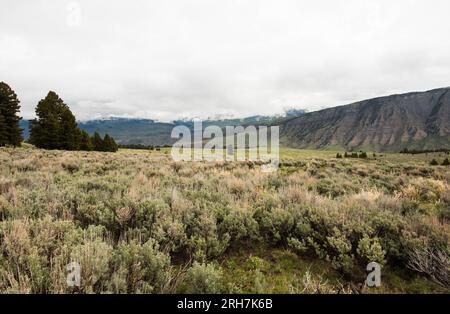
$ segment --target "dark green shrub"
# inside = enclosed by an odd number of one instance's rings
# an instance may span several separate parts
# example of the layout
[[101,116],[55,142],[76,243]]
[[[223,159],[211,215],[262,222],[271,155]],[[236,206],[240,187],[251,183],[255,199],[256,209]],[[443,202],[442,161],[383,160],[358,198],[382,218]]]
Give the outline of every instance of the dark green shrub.
[[232,243],[240,244],[242,240],[258,240],[259,236],[258,224],[251,213],[252,212],[245,211],[235,210],[225,217],[219,228],[221,234],[228,234]]
[[206,264],[202,264],[195,262],[192,266],[188,271],[185,278],[186,282],[185,282],[187,289],[186,293],[213,294],[218,294],[224,292],[224,288],[222,271],[219,267],[212,263]]
[[378,238],[371,238],[366,236],[361,238],[358,244],[357,251],[358,255],[365,265],[371,262],[376,262],[382,265],[385,263],[385,257],[386,253],[383,249]]
[[265,210],[259,209],[255,214],[255,218],[259,225],[261,235],[270,243],[277,244],[281,243],[287,240],[291,233],[295,225],[293,216],[290,212],[284,209],[280,208],[274,208],[270,210]]
[[169,273],[170,261],[170,257],[166,254],[160,251],[157,243],[152,239],[143,244],[133,241],[129,243],[121,243],[114,252],[113,261],[113,271],[111,279],[111,289],[116,293],[159,293],[163,292],[166,285],[170,279]]

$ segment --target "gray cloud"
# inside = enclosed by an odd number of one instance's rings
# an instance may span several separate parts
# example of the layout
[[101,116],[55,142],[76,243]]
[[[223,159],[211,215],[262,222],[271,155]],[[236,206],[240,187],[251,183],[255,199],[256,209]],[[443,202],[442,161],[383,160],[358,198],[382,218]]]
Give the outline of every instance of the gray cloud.
[[[316,1],[286,0],[241,0],[213,1],[209,0],[127,1],[86,0],[72,1],[50,0],[3,0],[1,4],[9,9],[0,11],[0,77],[14,88],[22,101],[22,114],[28,118],[33,117],[35,104],[51,89],[60,94],[80,119],[111,115],[154,118],[165,120],[189,116],[205,117],[220,114],[246,115],[280,113],[284,108],[294,106],[314,110],[386,94],[429,89],[450,85],[450,42],[447,38],[450,30],[450,2],[446,0],[427,1],[423,0],[320,0]],[[71,18],[77,3],[81,9],[80,24],[74,27]]]

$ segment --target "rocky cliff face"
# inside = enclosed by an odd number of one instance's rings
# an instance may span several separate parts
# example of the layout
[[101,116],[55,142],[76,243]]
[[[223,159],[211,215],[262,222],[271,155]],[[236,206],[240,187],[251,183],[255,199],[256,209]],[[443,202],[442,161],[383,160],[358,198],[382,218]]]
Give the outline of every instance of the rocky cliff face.
[[280,126],[282,143],[290,146],[304,148],[323,148],[334,146],[350,149],[360,148],[382,150],[393,150],[411,145],[415,147],[421,146],[429,148],[434,145],[450,147],[450,88],[444,88],[423,92],[419,92],[389,96],[362,101],[345,106],[337,107],[307,114],[300,117],[284,121]]

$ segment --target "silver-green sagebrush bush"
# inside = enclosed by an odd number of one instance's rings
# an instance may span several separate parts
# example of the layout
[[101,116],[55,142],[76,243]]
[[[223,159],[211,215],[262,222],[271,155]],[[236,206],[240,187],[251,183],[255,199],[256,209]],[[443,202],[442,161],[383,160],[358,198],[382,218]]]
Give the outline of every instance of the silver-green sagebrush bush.
[[187,293],[215,294],[223,292],[222,273],[221,269],[215,265],[211,263],[207,264],[201,264],[197,262],[194,262],[191,268],[187,272],[186,278]]

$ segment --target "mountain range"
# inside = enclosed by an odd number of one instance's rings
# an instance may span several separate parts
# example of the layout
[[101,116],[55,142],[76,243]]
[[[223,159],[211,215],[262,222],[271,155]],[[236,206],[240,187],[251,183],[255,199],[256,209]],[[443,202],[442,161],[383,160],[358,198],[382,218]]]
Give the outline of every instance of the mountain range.
[[[303,110],[293,110],[287,111],[285,116],[255,116],[239,119],[224,119],[203,121],[203,126],[216,125],[223,127],[230,125],[269,125],[280,125],[280,141],[282,145],[295,148],[322,149],[368,150],[385,151],[398,151],[405,148],[412,149],[427,149],[450,148],[450,88],[441,88],[423,92],[416,92],[386,96],[362,101],[343,106],[335,107],[308,113]],[[178,120],[168,123],[148,119],[112,118],[78,122],[79,127],[91,133],[110,134],[121,144],[137,144],[163,146],[172,144],[177,140],[171,138],[171,131],[175,125],[184,125],[192,128],[193,120]],[[28,121],[23,120],[24,138],[28,137]]]
[[[122,145],[137,144],[158,146],[169,145],[173,144],[177,139],[171,137],[172,129],[176,126],[184,125],[193,130],[194,120],[188,119],[175,120],[171,122],[161,122],[150,119],[143,119],[116,117],[112,117],[107,119],[98,119],[86,121],[78,121],[78,126],[92,135],[95,131],[102,135],[107,133],[115,139],[117,143]],[[242,118],[212,119],[202,121],[203,128],[212,125],[223,127],[228,126],[267,125],[281,119],[286,118],[277,115],[271,116],[265,116],[260,115]],[[21,128],[25,129],[23,133],[26,140],[29,138],[29,120],[21,120]],[[297,116],[306,112],[302,110],[292,110],[286,111],[286,116],[290,117]]]
[[417,92],[381,97],[357,102],[349,105],[331,108],[307,114],[282,121],[280,125],[281,143],[292,147],[321,149],[328,148],[361,149],[383,151],[396,151],[403,148],[424,149],[450,148],[450,88],[441,88],[424,92]]

